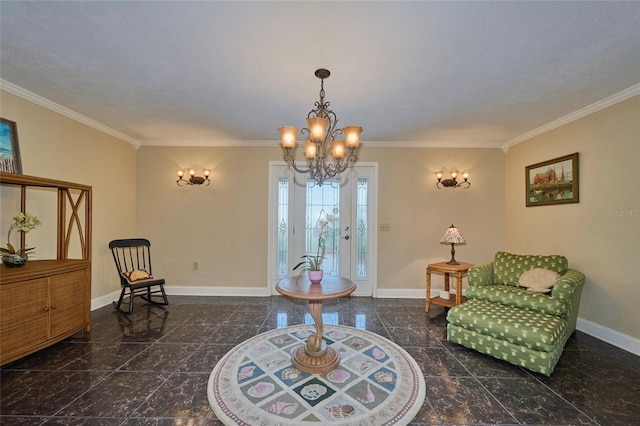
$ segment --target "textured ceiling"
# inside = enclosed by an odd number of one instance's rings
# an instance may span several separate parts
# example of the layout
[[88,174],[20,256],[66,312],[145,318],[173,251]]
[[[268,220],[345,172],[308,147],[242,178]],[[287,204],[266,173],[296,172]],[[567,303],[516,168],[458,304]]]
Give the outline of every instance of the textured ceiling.
[[185,1],[141,2],[105,1],[77,2],[1,1],[0,6],[0,78],[5,87],[27,91],[127,136],[133,143],[182,145],[257,144],[278,140],[277,128],[285,124],[304,128],[306,115],[318,98],[320,82],[314,75],[315,68],[326,67],[333,73],[325,82],[326,97],[343,125],[362,125],[362,142],[382,145],[501,146],[549,123],[640,83],[640,2],[243,2]]

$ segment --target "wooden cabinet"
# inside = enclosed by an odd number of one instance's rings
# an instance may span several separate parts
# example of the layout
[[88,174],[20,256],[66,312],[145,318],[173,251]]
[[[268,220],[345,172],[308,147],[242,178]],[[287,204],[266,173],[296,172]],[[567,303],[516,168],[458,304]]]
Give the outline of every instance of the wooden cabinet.
[[[90,296],[88,283],[90,270],[88,261],[76,260],[65,261],[39,261],[29,262],[21,269],[3,269],[2,284],[0,288],[0,350],[1,364],[7,363],[57,342],[83,330],[89,331],[90,317]],[[21,276],[26,271],[29,276],[37,278],[23,280]]]
[[[54,188],[58,189],[57,238],[57,259],[31,260],[23,267],[15,268],[0,267],[0,365],[16,360],[60,341],[82,330],[90,331],[91,278],[91,186],[28,176],[0,173],[0,184],[20,186],[21,192],[21,211],[27,211],[27,186]],[[79,240],[81,259],[68,259],[70,241],[74,234]]]

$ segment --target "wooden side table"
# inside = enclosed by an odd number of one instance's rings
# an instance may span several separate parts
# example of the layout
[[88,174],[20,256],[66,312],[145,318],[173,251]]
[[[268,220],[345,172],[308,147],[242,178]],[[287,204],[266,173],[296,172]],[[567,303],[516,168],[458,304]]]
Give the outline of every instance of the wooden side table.
[[[425,308],[426,312],[429,312],[430,305],[433,304],[449,308],[460,304],[466,301],[466,297],[462,295],[462,279],[463,275],[467,274],[469,269],[474,265],[462,262],[458,265],[451,265],[446,262],[441,262],[439,263],[429,264],[426,270],[426,299]],[[444,273],[444,291],[450,291],[450,276],[453,275],[456,277],[456,292],[455,299],[444,299],[437,296],[432,298],[430,297],[431,285],[431,272]]]

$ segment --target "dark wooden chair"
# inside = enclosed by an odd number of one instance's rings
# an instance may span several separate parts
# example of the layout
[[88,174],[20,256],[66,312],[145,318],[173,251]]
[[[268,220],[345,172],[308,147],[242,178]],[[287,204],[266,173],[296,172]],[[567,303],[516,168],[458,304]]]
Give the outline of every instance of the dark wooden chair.
[[[138,296],[150,303],[161,305],[169,304],[164,288],[165,280],[153,276],[151,263],[150,244],[149,240],[137,238],[138,239],[123,239],[113,240],[109,244],[117,269],[122,289],[119,300],[112,303],[119,312],[132,313],[134,297]],[[128,295],[128,310],[122,310],[121,305]]]

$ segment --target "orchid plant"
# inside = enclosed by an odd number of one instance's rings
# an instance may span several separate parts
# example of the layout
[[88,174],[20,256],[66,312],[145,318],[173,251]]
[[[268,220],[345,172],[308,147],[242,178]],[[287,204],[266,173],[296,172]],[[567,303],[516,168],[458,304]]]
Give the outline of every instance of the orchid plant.
[[4,255],[9,255],[16,254],[23,255],[35,249],[35,247],[16,250],[14,246],[11,243],[11,233],[15,230],[26,233],[38,227],[41,223],[37,217],[28,213],[20,213],[15,214],[13,217],[13,222],[9,228],[7,236],[7,248],[0,247],[0,252]]
[[300,258],[304,259],[292,268],[295,270],[302,267],[301,272],[302,274],[306,271],[320,271],[322,263],[325,258],[326,244],[326,240],[332,229],[331,224],[339,221],[339,217],[337,215],[327,214],[322,210],[316,223],[313,233],[314,236],[318,238],[317,250],[315,255],[306,254]]

